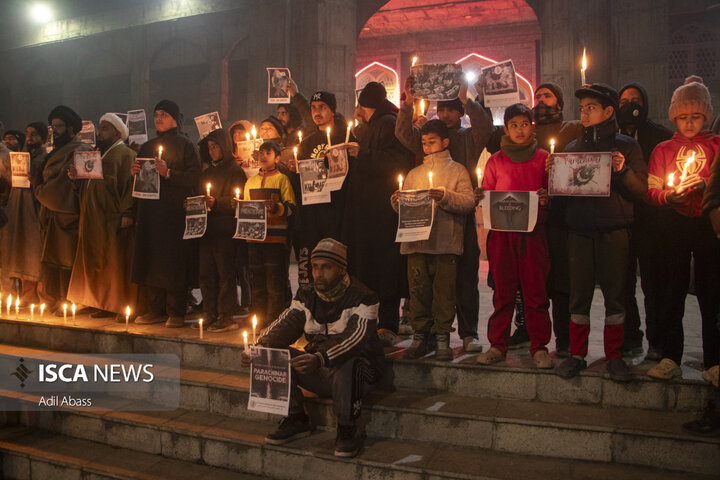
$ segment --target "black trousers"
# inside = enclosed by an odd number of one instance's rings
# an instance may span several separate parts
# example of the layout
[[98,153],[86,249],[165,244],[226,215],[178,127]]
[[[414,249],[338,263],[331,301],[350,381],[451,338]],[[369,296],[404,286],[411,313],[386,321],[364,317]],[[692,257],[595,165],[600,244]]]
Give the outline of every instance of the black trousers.
[[553,328],[556,339],[556,349],[569,349],[570,340],[569,333],[570,322],[569,299],[569,274],[568,251],[568,230],[564,227],[547,224],[546,229],[551,265],[547,283],[548,295],[551,300]]
[[289,305],[291,299],[287,298],[288,264],[287,248],[285,244],[275,243],[249,243],[248,248],[252,288],[252,314],[257,315],[259,327],[264,328],[276,320],[279,316]]
[[463,253],[458,263],[456,283],[456,297],[457,305],[456,310],[458,321],[458,333],[461,338],[471,337],[478,338],[477,332],[479,315],[479,292],[478,288],[479,276],[479,261],[480,251],[478,243],[475,214],[467,214],[464,232],[464,246]]
[[219,235],[203,237],[200,242],[199,253],[200,262],[199,269],[200,288],[202,293],[204,310],[207,323],[221,317],[230,317],[237,309],[237,296],[235,258],[236,250],[235,240],[228,236]]
[[187,292],[183,290],[173,292],[157,287],[141,286],[141,295],[144,296],[147,312],[161,315],[165,313],[170,316],[182,317],[185,315],[187,306]]
[[718,364],[720,359],[720,334],[716,325],[720,308],[720,241],[715,235],[707,217],[687,217],[672,211],[667,216],[666,229],[662,238],[666,253],[663,264],[664,268],[664,287],[662,291],[662,307],[659,315],[658,336],[662,355],[680,364],[682,358],[684,342],[683,322],[684,308],[690,280],[690,266],[691,254],[695,261],[695,289],[700,309],[702,322],[703,360],[706,369]]

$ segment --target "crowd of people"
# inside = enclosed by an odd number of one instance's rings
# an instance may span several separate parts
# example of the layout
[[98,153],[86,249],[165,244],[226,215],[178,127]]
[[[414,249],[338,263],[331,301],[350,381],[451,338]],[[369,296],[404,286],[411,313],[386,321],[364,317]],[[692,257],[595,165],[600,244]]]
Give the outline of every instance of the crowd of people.
[[[574,93],[580,104],[580,121],[563,120],[564,95],[555,83],[538,85],[533,109],[518,103],[505,108],[503,127],[495,127],[481,95],[472,99],[464,83],[457,99],[437,102],[436,119],[427,119],[412,94],[412,76],[405,83],[400,108],[389,101],[384,86],[372,81],[359,94],[348,139],[334,93],[320,90],[306,98],[291,79],[285,89],[292,99],[259,124],[258,173],[245,170],[237,152],[253,125],[245,119],[211,132],[196,145],[183,131],[183,115],[177,103],[162,99],[153,110],[157,136],[142,145],[127,145],[128,127],[115,113],[99,118],[96,145],[102,156],[103,179],[79,179],[73,163],[74,153],[94,148],[80,140],[81,117],[67,105],[53,108],[45,122],[32,122],[22,131],[2,132],[0,190],[4,225],[0,233],[2,281],[25,304],[45,302],[48,310],[60,316],[67,301],[88,309],[92,317],[124,317],[126,304],[135,306],[135,323],[183,327],[192,304],[190,290],[200,287],[206,331],[225,333],[253,314],[265,330],[258,344],[287,347],[304,333],[310,342],[305,353],[293,351],[293,367],[301,374],[298,385],[326,384],[333,375],[331,393],[349,397],[335,406],[340,426],[336,454],[353,454],[355,402],[382,373],[382,345],[395,346],[398,334],[412,334],[412,341],[402,357],[411,361],[430,355],[441,362],[454,359],[449,338],[455,324],[465,352],[477,353],[478,364],[503,363],[510,348],[528,348],[536,367],[570,379],[587,367],[590,311],[596,284],[601,288],[605,305],[604,346],[607,373],[613,381],[628,382],[634,377],[623,357],[643,354],[643,330],[635,296],[638,265],[645,306],[646,359],[656,363],[647,374],[666,381],[681,375],[684,305],[689,288],[696,294],[702,317],[703,378],[717,387],[720,352],[719,310],[720,306],[720,146],[709,93],[699,77],[691,77],[673,93],[668,114],[675,133],[648,119],[648,96],[641,84],[631,83],[619,90],[602,83],[585,85]],[[494,310],[488,321],[489,350],[483,352],[478,335],[480,254],[475,209],[488,191],[537,191],[540,206],[536,226],[529,232],[490,231],[486,244]],[[606,197],[549,197],[548,174],[559,152],[611,152],[610,194]],[[324,159],[331,144],[347,147],[350,167],[344,184],[324,203],[303,204],[297,159]],[[403,189],[427,189],[436,211],[428,240],[395,242],[399,200],[398,173],[406,179]],[[263,200],[268,215],[265,240],[234,240],[236,205],[241,200]],[[199,240],[184,240],[186,198],[204,194],[208,212],[207,230]],[[141,172],[140,158],[152,158],[160,180],[159,199],[132,198],[133,177]],[[295,392],[290,418],[268,441],[282,443],[310,431]],[[30,188],[12,186],[9,150],[30,153]],[[291,253],[298,259],[298,291],[293,298],[289,273]],[[719,401],[712,411],[714,421],[688,428],[718,430]],[[548,350],[552,330],[556,337],[554,361]]]

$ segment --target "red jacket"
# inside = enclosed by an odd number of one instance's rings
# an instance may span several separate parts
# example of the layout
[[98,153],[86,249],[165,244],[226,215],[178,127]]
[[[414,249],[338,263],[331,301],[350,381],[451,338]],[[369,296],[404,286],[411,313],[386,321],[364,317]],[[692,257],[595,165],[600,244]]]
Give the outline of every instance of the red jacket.
[[[649,165],[648,191],[647,196],[652,204],[662,206],[667,205],[666,196],[669,191],[666,187],[669,175],[674,172],[674,184],[679,185],[682,172],[687,159],[695,152],[695,160],[688,168],[687,175],[697,174],[707,182],[709,178],[713,162],[720,143],[720,136],[707,132],[703,132],[690,139],[676,132],[671,139],[661,143],[655,148],[652,154]],[[686,216],[700,216],[701,212],[703,191],[697,189],[688,194],[684,203],[673,207],[679,213]]]

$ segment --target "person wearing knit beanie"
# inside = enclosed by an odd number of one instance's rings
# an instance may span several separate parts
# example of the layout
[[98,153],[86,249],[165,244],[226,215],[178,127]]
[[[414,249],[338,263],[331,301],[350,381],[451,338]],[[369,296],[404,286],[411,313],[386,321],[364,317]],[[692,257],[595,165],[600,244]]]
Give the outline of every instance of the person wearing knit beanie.
[[344,270],[347,269],[347,247],[337,240],[330,238],[326,238],[321,240],[313,250],[311,257],[312,260],[322,258],[331,261]]
[[669,118],[673,123],[678,116],[685,114],[699,113],[703,115],[706,123],[712,120],[713,116],[712,102],[709,90],[704,84],[702,78],[698,76],[693,75],[686,78],[685,82],[674,91],[669,109]]

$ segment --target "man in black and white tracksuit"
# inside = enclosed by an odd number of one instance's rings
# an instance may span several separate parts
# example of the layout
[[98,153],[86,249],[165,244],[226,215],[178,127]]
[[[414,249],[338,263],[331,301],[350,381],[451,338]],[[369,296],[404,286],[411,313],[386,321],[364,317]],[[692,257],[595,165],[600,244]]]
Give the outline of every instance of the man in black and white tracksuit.
[[[347,247],[334,239],[327,238],[320,241],[310,255],[314,284],[301,285],[291,305],[263,333],[257,343],[261,346],[273,348],[288,348],[304,334],[308,341],[304,352],[291,348],[291,392],[288,416],[283,420],[277,430],[266,437],[266,443],[278,445],[310,434],[312,427],[303,407],[303,397],[299,386],[318,395],[331,397],[337,421],[336,456],[350,457],[357,454],[360,444],[355,427],[355,421],[360,413],[361,400],[380,378],[384,369],[384,352],[377,334],[378,295],[347,274]],[[244,365],[250,365],[250,356],[244,353],[242,359]]]

